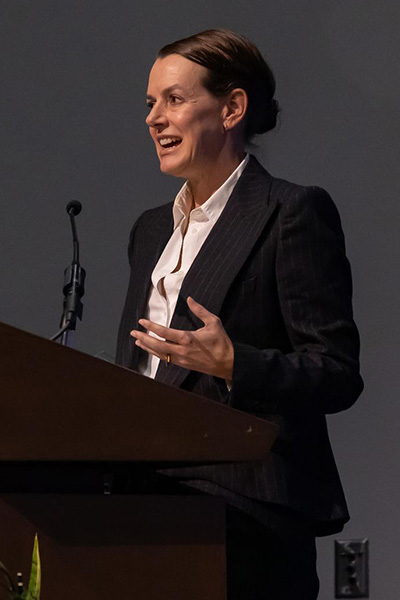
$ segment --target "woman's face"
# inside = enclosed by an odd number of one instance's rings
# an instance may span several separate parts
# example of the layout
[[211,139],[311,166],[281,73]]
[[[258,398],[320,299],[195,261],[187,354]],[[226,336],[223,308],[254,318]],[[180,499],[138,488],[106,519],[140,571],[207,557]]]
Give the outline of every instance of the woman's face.
[[206,74],[205,68],[177,54],[173,54],[156,60],[151,70],[148,83],[147,100],[150,111],[146,121],[158,155],[162,172],[193,181],[197,181],[215,167],[217,158],[223,147],[225,138],[223,125],[224,117],[224,99],[216,97],[206,90],[202,83]]

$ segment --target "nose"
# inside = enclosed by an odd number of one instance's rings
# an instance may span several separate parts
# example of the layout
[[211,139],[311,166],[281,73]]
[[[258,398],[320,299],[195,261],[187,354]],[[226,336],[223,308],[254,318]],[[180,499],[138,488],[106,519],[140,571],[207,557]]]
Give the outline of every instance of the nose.
[[167,122],[165,112],[162,107],[160,103],[154,103],[146,119],[146,124],[150,127],[154,127],[165,126]]

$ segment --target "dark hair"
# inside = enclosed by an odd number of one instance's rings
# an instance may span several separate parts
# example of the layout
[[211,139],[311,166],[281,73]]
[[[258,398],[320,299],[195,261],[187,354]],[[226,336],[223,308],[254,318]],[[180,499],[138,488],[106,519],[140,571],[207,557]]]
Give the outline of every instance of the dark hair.
[[276,125],[279,108],[278,102],[273,98],[276,86],[273,74],[257,47],[245,37],[225,29],[210,29],[181,40],[176,41],[163,47],[158,54],[158,58],[163,58],[172,54],[178,54],[206,68],[208,73],[203,83],[207,90],[216,96],[224,96],[237,87],[246,90],[249,103],[245,124],[245,137],[248,142],[255,134],[261,134],[273,129]]

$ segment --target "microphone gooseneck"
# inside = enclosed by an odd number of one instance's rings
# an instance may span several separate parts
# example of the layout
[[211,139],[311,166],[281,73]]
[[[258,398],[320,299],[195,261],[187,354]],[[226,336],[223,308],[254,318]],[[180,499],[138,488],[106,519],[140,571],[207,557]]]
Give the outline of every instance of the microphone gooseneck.
[[82,206],[80,202],[76,200],[72,200],[67,205],[66,210],[70,217],[73,241],[73,259],[71,265],[65,269],[63,291],[64,295],[63,312],[59,331],[50,339],[54,341],[61,337],[61,344],[68,345],[68,333],[76,329],[76,318],[82,319],[83,306],[81,299],[84,294],[85,270],[80,266],[79,257],[79,242],[76,229],[75,216],[81,212]]
[[82,209],[82,204],[76,200],[72,200],[67,204],[66,209],[70,217],[72,231],[73,241],[73,264],[79,264],[79,242],[76,229],[75,216],[79,215]]

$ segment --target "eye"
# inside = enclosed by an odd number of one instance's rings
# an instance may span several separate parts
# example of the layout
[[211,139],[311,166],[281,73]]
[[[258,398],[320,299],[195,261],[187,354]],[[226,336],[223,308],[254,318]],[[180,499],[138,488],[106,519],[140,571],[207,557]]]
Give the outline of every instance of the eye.
[[146,104],[148,109],[150,110],[152,109],[154,105],[154,101],[148,100],[147,99]]
[[175,95],[171,95],[169,99],[170,103],[173,104],[179,104],[182,100],[179,96]]

